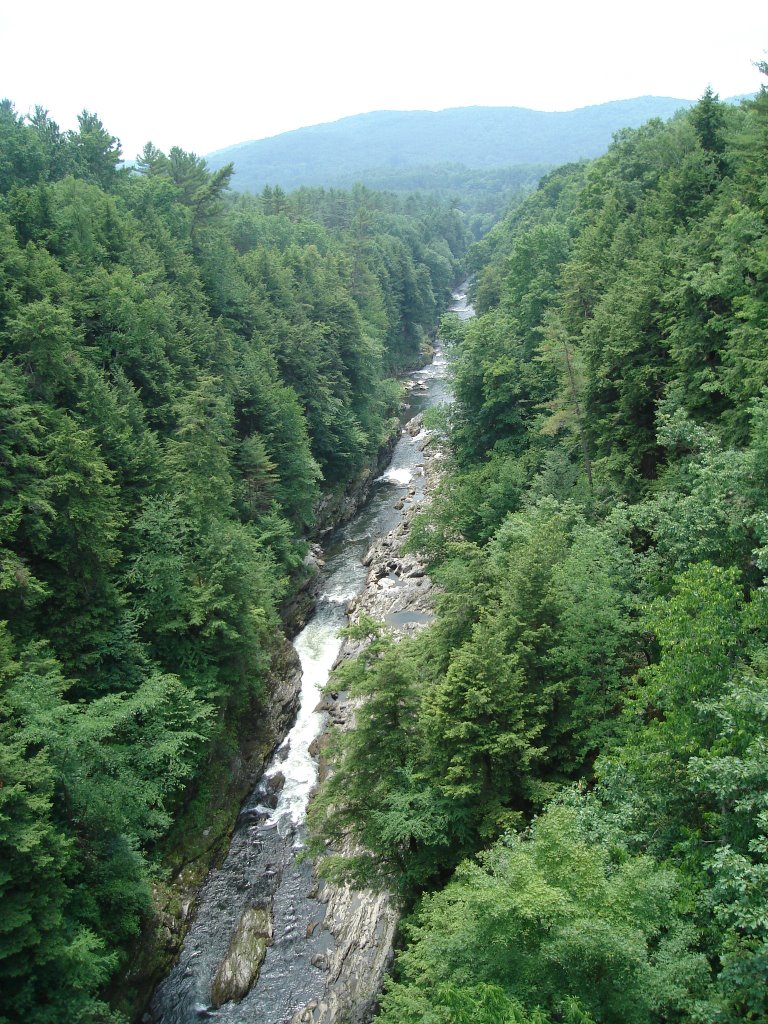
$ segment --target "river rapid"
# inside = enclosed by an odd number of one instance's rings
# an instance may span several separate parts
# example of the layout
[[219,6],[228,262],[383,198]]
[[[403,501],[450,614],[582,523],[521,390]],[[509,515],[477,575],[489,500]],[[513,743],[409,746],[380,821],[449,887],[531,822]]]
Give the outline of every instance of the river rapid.
[[[341,648],[340,629],[346,624],[346,605],[363,590],[367,570],[361,561],[370,545],[403,522],[402,501],[408,494],[417,503],[423,496],[425,482],[419,437],[403,432],[367,506],[327,541],[315,612],[294,642],[302,667],[301,703],[296,721],[240,812],[228,853],[221,867],[212,869],[198,894],[195,918],[185,939],[178,962],[157,988],[145,1021],[154,1024],[190,1024],[207,1018],[227,1024],[288,1024],[303,1007],[320,997],[325,981],[323,967],[333,952],[334,938],[322,925],[327,905],[319,898],[311,862],[297,858],[304,844],[306,807],[318,777],[317,759],[312,752],[326,724],[325,712],[317,710],[323,688]],[[432,406],[449,401],[445,359],[439,348],[431,364],[408,376],[409,396],[404,419],[409,419]],[[255,952],[256,963],[267,946],[256,982],[241,964],[232,966],[232,946]],[[463,291],[455,293],[452,308],[463,320],[472,315]]]

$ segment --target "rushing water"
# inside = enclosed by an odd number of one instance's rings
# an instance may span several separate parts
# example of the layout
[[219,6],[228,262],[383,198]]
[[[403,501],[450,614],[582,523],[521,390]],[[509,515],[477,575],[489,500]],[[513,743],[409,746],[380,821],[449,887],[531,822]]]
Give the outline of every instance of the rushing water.
[[[196,916],[183,945],[179,961],[157,989],[148,1018],[156,1024],[189,1024],[208,1018],[227,1024],[286,1024],[295,1012],[322,993],[325,975],[312,961],[330,951],[333,938],[320,926],[326,907],[315,898],[311,864],[295,858],[302,846],[307,802],[317,779],[317,764],[309,749],[325,725],[325,715],[315,710],[341,645],[339,631],[346,622],[345,605],[363,589],[367,572],[361,561],[371,543],[401,522],[403,513],[393,507],[413,486],[417,502],[423,494],[424,484],[419,439],[404,433],[396,445],[391,463],[379,479],[370,502],[328,542],[317,609],[294,643],[302,665],[301,703],[296,722],[241,811],[227,856],[221,867],[211,871],[198,896]],[[266,953],[259,978],[241,1002],[227,1002],[216,1010],[212,1006],[211,986],[243,913],[250,907],[272,905],[273,940]],[[443,355],[439,350],[432,363],[409,376],[412,384],[405,419],[449,400]],[[463,320],[472,314],[464,292],[456,292],[452,308]]]

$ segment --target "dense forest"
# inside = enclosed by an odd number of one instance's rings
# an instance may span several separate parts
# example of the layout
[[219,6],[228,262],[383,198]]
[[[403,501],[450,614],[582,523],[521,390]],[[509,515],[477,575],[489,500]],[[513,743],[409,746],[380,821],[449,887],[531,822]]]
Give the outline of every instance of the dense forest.
[[394,974],[381,1000],[380,1024],[658,1024],[677,1021],[717,1024],[768,1020],[768,352],[768,89],[734,108],[708,91],[689,112],[619,133],[604,157],[552,171],[471,253],[477,317],[464,323],[447,316],[441,326],[452,356],[455,402],[433,421],[451,452],[451,469],[411,536],[441,588],[435,623],[418,637],[396,643],[373,621],[356,627],[373,639],[365,654],[332,683],[359,696],[357,729],[337,737],[333,772],[311,810],[317,850],[351,836],[360,856],[326,858],[324,873],[392,887],[408,910]]
[[[535,187],[542,176],[553,168],[549,164],[520,164],[509,167],[481,169],[473,169],[460,164],[425,164],[419,166],[395,169],[380,168],[368,170],[363,177],[366,188],[402,194],[408,202],[413,202],[416,195],[424,195],[443,202],[461,213],[470,241],[480,240],[502,217],[510,206],[519,204]],[[361,176],[356,172],[337,173],[334,185],[330,190],[355,188]]]
[[477,107],[430,111],[376,111],[241,144],[213,153],[206,159],[214,170],[233,162],[232,188],[251,193],[276,186],[292,190],[314,185],[332,189],[350,189],[362,181],[368,188],[394,192],[406,197],[418,193],[447,202],[462,213],[470,236],[477,241],[499,220],[510,206],[518,204],[548,170],[569,160],[596,157],[606,151],[615,130],[639,126],[652,117],[667,118],[692,103],[688,100],[649,96],[560,112],[546,112],[507,107]]
[[[305,554],[321,509],[365,472],[396,425],[400,370],[417,364],[460,270],[474,274],[474,320],[442,319],[456,401],[431,417],[450,466],[409,540],[440,587],[434,624],[399,644],[371,620],[355,627],[373,641],[332,683],[358,696],[357,727],[336,737],[333,770],[310,809],[315,850],[352,838],[360,855],[324,858],[322,873],[393,890],[405,909],[400,951],[377,1016],[383,1024],[725,1024],[768,1020],[768,123],[768,90],[736,107],[708,92],[687,112],[619,132],[605,156],[552,170],[508,214],[465,255],[466,243],[488,227],[435,197],[346,189],[265,187],[258,196],[229,194],[232,165],[211,169],[196,154],[147,146],[133,167],[122,167],[118,141],[87,111],[75,131],[62,132],[42,108],[23,118],[4,100],[0,112],[0,1024],[123,1023],[107,994],[185,842],[206,823],[230,761],[265,712],[269,679],[285,656],[281,615],[306,578]],[[446,196],[463,173],[445,166]]]
[[304,558],[321,498],[343,490],[370,464],[394,428],[400,395],[395,373],[418,363],[456,276],[466,237],[460,214],[427,198],[400,199],[359,188],[344,193],[305,189],[291,197],[272,187],[256,197],[227,195],[232,166],[212,171],[195,154],[147,146],[134,167],[121,167],[119,145],[95,115],[83,112],[76,131],[62,132],[42,108],[24,118],[6,100],[0,106],[0,813],[0,1020],[42,1024],[121,1020],[100,995],[151,907],[152,889],[167,876],[166,852],[220,786],[230,758],[263,709],[266,679],[283,646],[280,609],[305,579]]

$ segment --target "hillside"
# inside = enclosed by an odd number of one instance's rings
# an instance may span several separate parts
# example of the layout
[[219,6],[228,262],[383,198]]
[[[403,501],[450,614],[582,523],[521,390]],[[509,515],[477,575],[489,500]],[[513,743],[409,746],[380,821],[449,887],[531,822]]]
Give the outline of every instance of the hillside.
[[[63,132],[42,112],[31,123],[6,100],[0,108],[0,729],[0,1024],[118,1024],[126,1018],[105,1003],[143,1012],[142,993],[178,945],[179,867],[192,891],[231,830],[251,773],[283,733],[269,724],[291,716],[290,697],[273,697],[293,663],[282,630],[284,610],[311,576],[306,536],[333,516],[357,481],[366,480],[394,426],[401,389],[391,374],[418,361],[458,272],[464,237],[457,214],[436,204],[375,195],[303,198],[301,218],[248,196],[227,198],[228,170],[210,173],[195,154],[147,148],[137,170],[119,169],[120,146],[95,115],[81,114],[78,131]],[[130,958],[143,927],[139,966],[131,959],[130,981],[102,990]]]
[[669,118],[679,109],[691,106],[690,100],[649,96],[595,105],[564,112],[546,112],[514,107],[467,107],[435,111],[379,111],[353,116],[226,148],[206,157],[213,170],[235,161],[234,187],[243,191],[259,191],[267,184],[291,188],[303,185],[342,185],[375,177],[378,184],[385,169],[388,173],[390,188],[398,173],[427,165],[459,165],[479,169],[496,168],[519,164],[558,164],[599,155],[607,149],[613,133],[622,128],[639,126],[652,117]]
[[[375,647],[361,669],[343,668],[328,692],[348,692],[355,706],[355,728],[331,737],[327,779],[309,812],[321,878],[379,881],[403,900],[402,942],[375,1024],[734,1024],[768,1022],[768,776],[768,362],[765,339],[768,316],[768,88],[739,107],[719,102],[710,90],[682,116],[621,133],[603,157],[554,170],[473,249],[473,319],[442,318],[454,402],[426,423],[443,432],[445,473],[428,508],[413,519],[407,544],[435,585],[435,619],[420,635],[396,642],[372,622],[362,624]],[[369,857],[327,855],[340,840]]]

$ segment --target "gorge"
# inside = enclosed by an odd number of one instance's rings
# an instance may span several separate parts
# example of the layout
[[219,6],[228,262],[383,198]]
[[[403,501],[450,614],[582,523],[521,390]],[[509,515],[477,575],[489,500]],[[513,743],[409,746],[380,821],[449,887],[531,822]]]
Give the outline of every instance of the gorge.
[[[367,506],[327,540],[316,590],[317,610],[293,642],[302,666],[301,699],[296,722],[242,810],[224,864],[212,870],[196,901],[196,915],[176,966],[154,995],[148,1019],[159,1024],[186,1024],[203,1016],[226,1022],[282,1023],[292,1021],[330,1022],[369,1009],[376,995],[375,985],[390,957],[395,913],[381,895],[338,891],[314,879],[311,861],[296,858],[303,848],[306,806],[317,781],[317,744],[327,717],[320,694],[341,651],[346,609],[360,597],[371,563],[365,554],[378,540],[393,531],[423,502],[425,494],[424,451],[427,435],[420,427],[415,434],[405,428]],[[406,412],[412,423],[425,409],[448,401],[445,358],[439,349],[431,364],[411,375]],[[387,619],[394,630],[429,620],[423,612],[403,610],[401,601]],[[469,314],[465,291],[456,292],[452,308],[464,316]],[[365,947],[362,964],[348,958],[349,949],[339,950],[346,939],[347,946]],[[394,591],[407,586],[403,580],[386,579]],[[423,575],[416,582],[416,595],[426,589]],[[370,975],[371,960],[377,964],[378,972]]]

